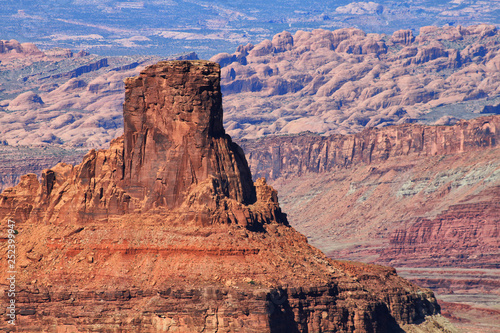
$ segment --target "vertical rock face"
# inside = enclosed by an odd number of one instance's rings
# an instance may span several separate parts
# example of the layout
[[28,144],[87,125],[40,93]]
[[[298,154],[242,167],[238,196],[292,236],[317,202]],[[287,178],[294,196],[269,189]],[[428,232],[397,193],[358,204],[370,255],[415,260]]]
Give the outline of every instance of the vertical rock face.
[[275,179],[282,176],[287,177],[308,172],[318,173],[330,171],[340,168],[347,168],[359,165],[383,162],[390,158],[404,156],[411,158],[461,153],[479,150],[497,146],[500,139],[500,116],[487,116],[470,120],[463,120],[453,126],[430,126],[415,124],[407,124],[399,126],[369,129],[353,135],[341,135],[321,136],[313,134],[269,137],[253,141],[244,141],[242,145],[248,155],[248,159],[254,174],[258,177],[265,177],[269,179]]
[[204,61],[174,61],[161,63],[146,69],[139,77],[126,79],[126,95],[124,107],[124,162],[123,187],[136,198],[142,199],[146,196],[148,205],[162,205],[173,207],[183,202],[186,189],[212,176],[218,180],[225,195],[242,203],[252,203],[256,200],[254,186],[242,150],[225,134],[222,123],[222,98],[220,90],[220,65]]
[[395,44],[411,45],[414,41],[415,39],[411,30],[407,29],[409,30],[399,30],[394,32],[391,38],[391,42]]

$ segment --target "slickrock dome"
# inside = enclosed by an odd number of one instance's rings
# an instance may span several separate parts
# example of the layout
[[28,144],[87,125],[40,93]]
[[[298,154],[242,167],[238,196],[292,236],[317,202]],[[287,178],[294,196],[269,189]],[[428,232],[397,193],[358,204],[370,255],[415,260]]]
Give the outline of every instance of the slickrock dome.
[[[260,179],[253,183],[243,151],[223,132],[219,64],[203,61],[174,61],[159,63],[144,70],[139,77],[126,80],[126,95],[124,109],[125,135],[113,141],[109,149],[89,152],[78,166],[60,164],[43,172],[41,183],[34,174],[25,175],[16,187],[5,190],[0,196],[0,219],[5,222],[10,219],[16,222],[17,308],[17,330],[23,331],[182,332],[395,332],[399,329],[410,330],[418,322],[423,329],[430,323],[444,322],[433,294],[398,277],[393,269],[379,266],[329,260],[323,253],[307,244],[306,238],[290,227],[279,207],[277,192]],[[1,280],[6,281],[6,261],[1,260]],[[6,330],[10,326],[4,320],[0,326]],[[9,300],[4,290],[2,300]],[[2,248],[6,251],[7,242],[2,242]],[[440,332],[447,330],[440,324]]]

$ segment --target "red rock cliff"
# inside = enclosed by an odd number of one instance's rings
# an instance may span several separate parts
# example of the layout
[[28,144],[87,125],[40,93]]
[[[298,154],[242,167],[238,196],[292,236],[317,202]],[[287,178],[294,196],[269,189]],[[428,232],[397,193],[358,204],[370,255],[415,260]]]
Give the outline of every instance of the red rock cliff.
[[193,62],[166,62],[143,71],[139,77],[126,80],[126,94],[124,108],[124,163],[123,188],[142,201],[146,195],[148,205],[165,205],[171,207],[178,205],[183,202],[186,189],[191,185],[205,180],[210,176],[216,177],[224,194],[240,202],[249,204],[256,201],[255,191],[249,170],[242,150],[225,134],[222,122],[222,97],[220,89],[220,66],[214,63],[197,61]]
[[464,120],[453,126],[430,126],[415,124],[410,124],[381,128],[368,129],[356,134],[346,135],[321,136],[313,134],[290,136],[267,137],[262,139],[242,141],[242,145],[248,155],[249,163],[255,176],[273,179],[284,176],[300,175],[309,172],[323,172],[333,170],[337,168],[346,168],[358,165],[379,163],[394,157],[405,156],[409,159],[425,156],[443,155],[474,151],[496,146],[500,140],[500,116],[489,116],[470,120]]
[[494,331],[499,322],[497,312],[488,300],[500,290],[499,242],[500,222],[500,151],[499,142],[500,116],[490,116],[460,122],[453,126],[404,125],[364,131],[355,135],[323,137],[309,134],[291,137],[278,137],[242,142],[253,171],[260,176],[269,176],[280,193],[280,200],[287,213],[291,225],[307,236],[310,242],[332,257],[395,266],[399,273],[420,285],[432,288],[448,304],[466,302],[479,312],[472,317],[453,308],[451,318],[467,331]]

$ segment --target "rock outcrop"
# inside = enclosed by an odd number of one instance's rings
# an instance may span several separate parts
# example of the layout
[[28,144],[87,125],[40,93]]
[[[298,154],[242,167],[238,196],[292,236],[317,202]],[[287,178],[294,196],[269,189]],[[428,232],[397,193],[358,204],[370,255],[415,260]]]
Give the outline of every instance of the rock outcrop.
[[103,58],[96,61],[94,62],[77,68],[68,72],[52,75],[49,77],[45,77],[41,79],[41,80],[66,78],[69,79],[78,77],[82,75],[83,74],[98,70],[104,67],[108,67],[108,60],[107,58]]
[[20,43],[15,40],[0,40],[0,57],[4,56],[27,55],[44,55],[34,44],[30,43]]
[[[434,218],[418,217],[406,222],[404,229],[400,228],[394,231],[391,235],[388,248],[381,252],[380,262],[385,262],[395,266],[418,267],[430,267],[434,266],[455,268],[459,267],[489,269],[500,269],[500,264],[497,260],[500,250],[500,244],[498,240],[500,236],[500,186],[493,186],[478,193],[468,196],[456,204],[450,206]],[[495,281],[496,290],[500,289],[500,281]]]
[[391,37],[390,41],[395,44],[399,44],[406,45],[406,46],[410,45],[414,42],[415,38],[411,30],[407,29],[408,30],[399,30],[393,33],[392,37]]
[[[333,228],[336,223],[366,223],[366,237],[374,237],[370,226],[379,228],[382,223],[385,231],[375,231],[384,247],[376,252],[378,256],[375,262],[401,267],[430,267],[499,268],[494,259],[500,251],[498,241],[498,200],[500,180],[498,168],[500,164],[497,154],[500,137],[500,116],[488,116],[466,121],[461,121],[452,126],[427,126],[412,124],[368,130],[353,135],[324,137],[310,134],[289,137],[280,136],[242,142],[254,175],[267,178],[278,185],[287,202],[300,201],[300,192],[303,187],[295,188],[295,183],[322,177],[329,179],[333,174],[336,185],[329,181],[319,183],[321,187],[339,187],[334,207],[349,207],[349,211],[338,209],[330,215],[325,213],[323,219],[315,215],[313,225],[301,230],[319,241],[318,246],[334,256],[361,260],[363,250],[357,247],[355,254],[346,249],[339,252],[328,251],[328,233],[319,230]],[[296,227],[311,220],[312,213],[326,202],[313,200],[289,210],[293,212]],[[336,229],[335,234],[341,237],[349,237],[350,228],[343,231]],[[365,257],[373,257],[372,247],[367,245]],[[376,211],[386,209],[387,205],[395,209],[390,213]],[[389,202],[381,206],[378,201],[381,196]],[[366,205],[370,207],[371,212],[358,212]],[[352,234],[359,243],[364,236]],[[335,243],[341,241],[332,235],[330,242]],[[306,185],[307,192],[315,190]],[[416,207],[417,198],[422,201]],[[289,195],[296,196],[292,201]]]
[[[10,219],[16,223],[16,296],[9,296],[4,285],[2,300],[16,300],[17,330],[26,331],[45,329],[80,331],[92,330],[212,332],[307,332],[333,331],[356,332],[384,332],[410,329],[423,321],[444,326],[433,294],[398,277],[393,269],[380,266],[330,260],[306,242],[306,238],[290,227],[278,204],[277,192],[261,178],[253,184],[243,153],[223,131],[218,65],[204,61],[161,62],[144,70],[139,77],[127,80],[126,101],[124,106],[125,134],[112,142],[109,150],[90,151],[79,166],[60,164],[43,172],[41,182],[32,174],[24,176],[18,186],[5,190],[0,196],[0,215],[3,222]],[[5,281],[7,272],[6,261],[2,261],[1,279]],[[7,330],[7,321],[0,324]]]
[[140,77],[126,81],[126,92],[124,114],[125,123],[124,144],[124,190],[141,199],[146,191],[150,203],[172,207],[180,205],[185,199],[183,191],[193,184],[202,182],[213,176],[226,196],[242,203],[251,204],[256,201],[255,191],[249,170],[243,152],[225,133],[222,122],[222,97],[220,91],[219,71],[215,64],[206,64],[202,66],[195,62],[183,62],[182,66],[175,62],[151,68],[141,73]]
[[19,95],[13,100],[9,104],[7,108],[9,111],[24,110],[35,110],[43,107],[44,103],[40,96],[35,93],[31,91],[29,91]]

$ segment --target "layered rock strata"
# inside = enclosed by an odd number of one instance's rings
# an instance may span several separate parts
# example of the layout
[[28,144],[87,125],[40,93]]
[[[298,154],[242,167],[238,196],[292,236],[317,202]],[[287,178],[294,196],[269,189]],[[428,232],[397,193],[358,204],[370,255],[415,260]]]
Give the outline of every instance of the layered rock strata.
[[495,332],[500,324],[496,311],[500,289],[498,258],[500,254],[499,232],[500,218],[500,155],[499,138],[500,116],[489,116],[461,122],[453,126],[425,126],[413,124],[366,130],[355,135],[322,137],[317,135],[307,134],[290,137],[273,137],[242,142],[254,175],[270,177],[272,185],[280,190],[280,202],[288,214],[291,225],[307,236],[311,243],[327,253],[330,257],[348,259],[394,266],[403,276],[420,285],[432,288],[442,300],[446,300],[447,315],[466,331]]
[[[19,185],[4,191],[0,197],[0,214],[3,222],[14,221],[16,230],[16,282],[17,330],[101,331],[260,332],[384,332],[408,329],[423,321],[446,327],[433,294],[398,277],[393,269],[379,266],[329,260],[323,253],[309,245],[303,236],[290,227],[278,204],[277,192],[262,179],[253,182],[242,150],[224,133],[219,82],[219,65],[204,61],[161,62],[144,70],[139,77],[127,80],[126,101],[124,106],[125,134],[112,142],[109,149],[89,152],[79,166],[60,164],[43,172],[41,182],[32,174],[23,176]],[[1,277],[4,282],[8,270],[3,260]],[[9,301],[9,297],[4,284],[2,300]],[[9,329],[8,322],[2,321],[2,329]]]
[[415,124],[408,124],[377,129],[368,129],[356,134],[348,135],[319,136],[312,133],[292,136],[270,136],[262,139],[242,141],[242,145],[247,153],[253,174],[257,177],[265,177],[271,180],[280,177],[286,177],[303,174],[309,172],[317,173],[333,171],[339,168],[347,168],[357,165],[377,164],[396,157],[404,157],[409,160],[427,156],[439,156],[487,149],[497,146],[500,141],[500,116],[489,116],[466,121],[464,120],[453,126],[430,126]]
[[[258,177],[266,177],[280,188],[296,226],[318,241],[323,250],[339,247],[339,241],[350,244],[367,241],[366,248],[347,248],[330,253],[337,257],[367,259],[372,258],[375,262],[408,267],[428,267],[499,268],[494,258],[500,253],[498,239],[498,199],[500,186],[498,148],[500,137],[500,116],[488,116],[460,122],[453,126],[427,126],[412,124],[368,130],[349,136],[337,135],[326,137],[309,134],[294,136],[270,137],[253,141],[243,141],[242,145],[247,152],[253,173]],[[335,204],[330,209],[326,199],[317,200],[318,192]],[[312,218],[310,214],[321,207],[325,212]],[[364,230],[362,235],[354,233],[348,226],[356,226],[357,231]],[[338,222],[347,228],[334,229]],[[302,205],[296,205],[306,197],[310,198]],[[374,252],[374,243],[381,248]],[[301,226],[308,225],[308,231]]]

